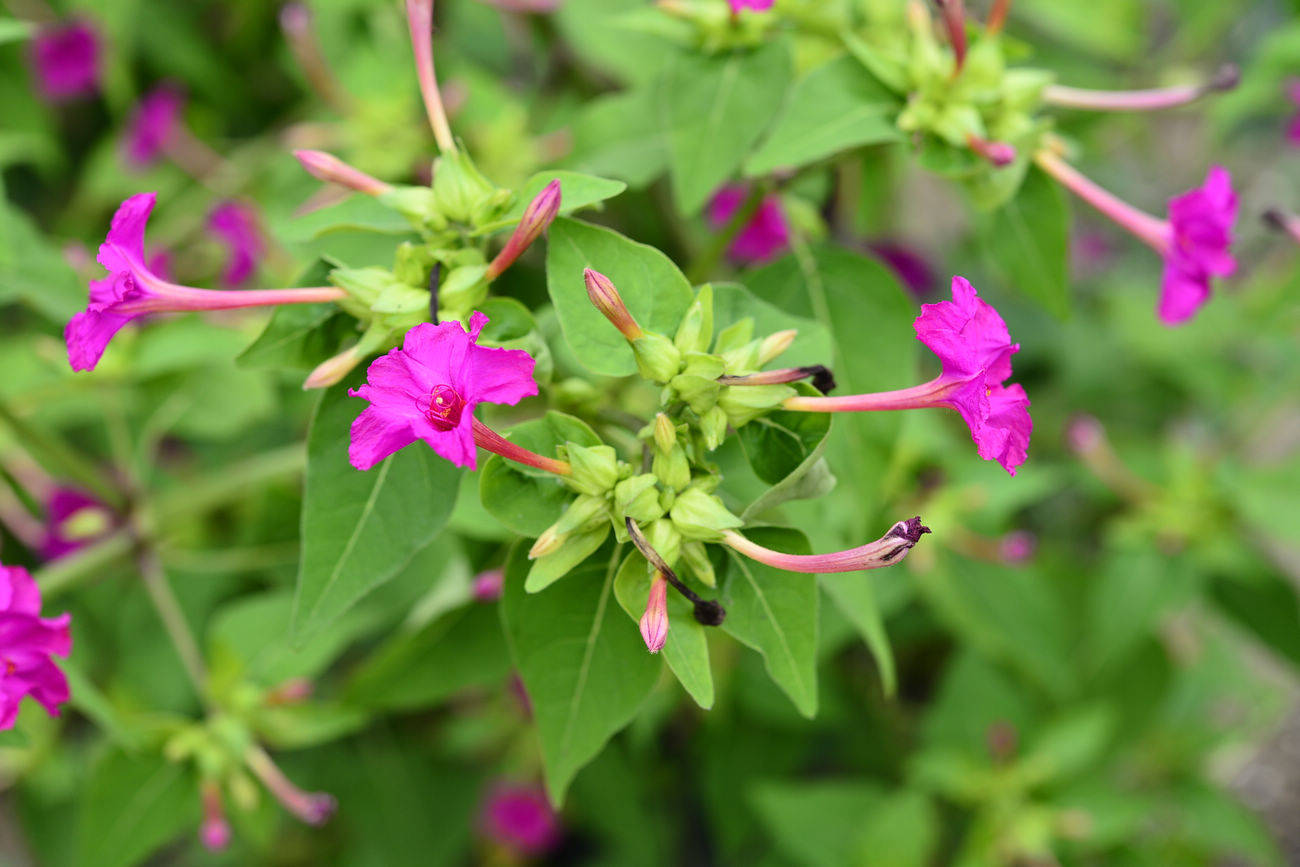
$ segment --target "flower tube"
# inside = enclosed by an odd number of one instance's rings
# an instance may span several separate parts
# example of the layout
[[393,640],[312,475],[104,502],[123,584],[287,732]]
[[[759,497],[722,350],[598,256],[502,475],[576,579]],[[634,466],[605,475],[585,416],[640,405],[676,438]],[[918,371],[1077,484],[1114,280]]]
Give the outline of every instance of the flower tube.
[[1233,90],[1240,81],[1240,71],[1235,64],[1224,64],[1209,81],[1198,84],[1138,90],[1091,90],[1051,84],[1044,90],[1043,98],[1047,103],[1066,108],[1099,111],[1150,111],[1185,105],[1212,93]]
[[788,571],[821,574],[860,571],[886,567],[900,562],[923,535],[932,531],[923,525],[919,516],[895,524],[879,539],[857,548],[822,555],[804,555],[786,554],[758,545],[737,532],[729,530],[723,532],[723,543],[739,553],[763,564]]

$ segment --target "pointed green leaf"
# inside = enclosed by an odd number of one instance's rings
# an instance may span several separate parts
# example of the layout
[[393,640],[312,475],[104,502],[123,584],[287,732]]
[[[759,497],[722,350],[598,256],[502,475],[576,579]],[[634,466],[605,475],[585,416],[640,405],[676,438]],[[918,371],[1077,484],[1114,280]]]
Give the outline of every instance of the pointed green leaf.
[[1011,288],[1024,293],[1058,318],[1066,318],[1070,310],[1068,269],[1069,255],[1070,214],[1064,193],[1058,184],[1041,171],[1035,169],[1028,174],[1017,195],[981,220],[980,233],[983,248],[987,256]]

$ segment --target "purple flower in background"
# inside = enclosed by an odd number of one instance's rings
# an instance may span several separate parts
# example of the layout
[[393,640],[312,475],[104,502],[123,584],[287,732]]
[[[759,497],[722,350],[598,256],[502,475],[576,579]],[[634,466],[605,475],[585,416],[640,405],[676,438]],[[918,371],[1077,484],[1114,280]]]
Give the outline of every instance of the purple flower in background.
[[184,95],[176,85],[163,84],[146,94],[137,105],[128,123],[125,142],[125,154],[128,161],[139,167],[148,166],[157,160],[175,133],[185,101]]
[[44,537],[41,542],[39,553],[43,560],[50,561],[70,554],[103,537],[115,523],[113,513],[98,500],[79,489],[60,487],[54,489],[46,502],[46,520]]
[[1190,318],[1209,298],[1211,277],[1228,277],[1236,271],[1236,261],[1229,251],[1233,238],[1232,230],[1237,216],[1237,198],[1232,188],[1229,173],[1218,165],[1210,169],[1203,185],[1169,201],[1169,225],[1170,239],[1165,250],[1165,267],[1158,310],[1161,319],[1168,324],[1178,324]]
[[[783,252],[789,244],[789,230],[777,196],[769,195],[762,202],[754,215],[735,237],[727,253],[734,261],[746,263],[761,263],[771,260]],[[731,185],[720,190],[709,203],[707,213],[709,222],[715,230],[722,230],[744,203],[749,192],[744,185]]]
[[1016,530],[1003,535],[998,543],[999,560],[1009,565],[1021,565],[1032,559],[1037,550],[1037,537],[1033,532],[1022,530]]
[[482,572],[475,576],[472,582],[471,593],[475,600],[481,602],[491,602],[500,599],[503,591],[504,573],[502,569],[498,568]]
[[728,0],[732,13],[738,15],[743,9],[750,9],[754,11],[766,11],[772,8],[774,4],[774,0]]
[[0,566],[0,730],[12,728],[18,715],[21,699],[29,695],[55,717],[60,713],[59,706],[70,698],[67,679],[51,658],[55,655],[66,657],[71,651],[70,615],[66,613],[56,618],[40,618],[41,597],[39,589],[25,568]]
[[935,272],[921,253],[911,247],[899,242],[888,240],[871,242],[868,246],[872,254],[884,264],[891,269],[902,284],[914,297],[924,297],[930,294],[936,283]]
[[265,254],[266,245],[258,225],[257,215],[250,207],[233,201],[227,201],[218,205],[209,216],[207,224],[209,231],[223,241],[229,250],[227,262],[222,277],[223,284],[230,286],[237,286],[243,283],[250,277]]
[[[1300,147],[1300,112],[1299,110],[1288,124],[1286,131],[1286,140],[1294,147]],[[1300,78],[1293,78],[1288,81],[1286,88],[1288,99],[1300,110]]]
[[63,102],[94,92],[99,85],[100,37],[94,27],[83,21],[73,20],[42,29],[32,40],[30,58],[41,96],[52,102]]
[[512,405],[539,392],[533,377],[534,360],[524,351],[479,346],[477,340],[489,318],[478,311],[471,316],[468,333],[460,322],[422,323],[407,331],[403,345],[370,363],[365,384],[348,393],[371,402],[352,423],[349,455],[353,467],[366,471],[403,447],[421,440],[441,456],[460,466],[476,468],[474,409],[481,402]]
[[498,782],[490,791],[483,805],[480,820],[482,831],[488,838],[522,856],[537,856],[552,850],[560,842],[561,830],[558,818],[542,792],[532,787]]

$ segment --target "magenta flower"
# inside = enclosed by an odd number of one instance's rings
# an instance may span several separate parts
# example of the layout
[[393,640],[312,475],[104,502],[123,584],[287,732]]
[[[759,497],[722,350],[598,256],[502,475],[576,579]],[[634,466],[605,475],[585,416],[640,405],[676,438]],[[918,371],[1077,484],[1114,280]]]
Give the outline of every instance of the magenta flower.
[[[769,195],[762,201],[757,212],[736,236],[729,247],[728,254],[734,261],[746,263],[759,263],[769,261],[785,251],[789,243],[789,230],[777,196]],[[749,193],[744,185],[731,185],[720,190],[709,203],[707,214],[709,222],[715,230],[722,230],[744,203]],[[753,5],[751,8],[768,8]]]
[[1158,313],[1164,324],[1175,325],[1190,319],[1209,298],[1212,278],[1230,276],[1236,270],[1236,262],[1230,251],[1237,212],[1237,199],[1228,171],[1217,165],[1210,169],[1203,185],[1170,200],[1168,220],[1161,220],[1123,201],[1084,176],[1054,153],[1042,150],[1034,157],[1041,168],[1089,204],[1146,243],[1162,256],[1165,263]]
[[352,423],[349,453],[352,466],[365,471],[400,449],[420,439],[441,456],[460,466],[476,468],[476,442],[490,449],[497,444],[488,442],[490,432],[473,418],[474,408],[482,402],[512,405],[539,392],[533,377],[534,360],[524,351],[481,347],[476,341],[489,318],[478,311],[471,316],[468,333],[459,322],[421,323],[407,332],[403,344],[372,362],[367,372],[367,383],[349,393],[371,403]]
[[1167,324],[1181,323],[1192,317],[1209,298],[1211,277],[1228,277],[1236,271],[1236,262],[1229,250],[1233,240],[1232,230],[1237,216],[1237,198],[1232,188],[1229,173],[1220,166],[1211,167],[1203,185],[1170,200],[1168,221],[1171,237],[1165,249],[1165,265],[1158,311],[1161,318]]
[[59,706],[70,698],[67,679],[51,658],[54,654],[65,658],[71,651],[70,615],[66,613],[56,618],[40,618],[41,598],[39,588],[25,568],[0,566],[0,665],[0,730],[13,728],[22,698],[29,695],[43,706],[52,717],[60,714]]
[[100,37],[96,29],[86,22],[74,20],[43,29],[32,39],[30,59],[41,96],[52,102],[64,102],[95,91],[99,84]]
[[774,0],[728,0],[733,14],[739,15],[743,9],[750,9],[756,11],[766,11],[772,8],[774,4]]
[[68,555],[103,537],[115,522],[115,517],[105,505],[85,492],[75,488],[58,487],[53,490],[46,502],[46,522],[39,552],[41,559],[48,562]]
[[1033,532],[1022,530],[1016,530],[1005,534],[998,542],[998,552],[1000,560],[1009,565],[1022,565],[1032,559],[1037,550],[1037,537]]
[[936,279],[935,273],[928,262],[920,252],[902,243],[889,240],[881,240],[868,244],[871,253],[884,264],[890,268],[905,288],[914,296],[919,298],[930,294],[935,285]]
[[561,830],[558,818],[541,792],[531,787],[500,783],[492,788],[483,804],[480,822],[482,831],[489,839],[523,856],[537,856],[552,850],[560,842]]
[[208,851],[217,852],[224,851],[229,844],[232,836],[232,829],[225,815],[219,787],[216,782],[206,781],[200,786],[200,792],[203,816],[199,831],[200,842]]
[[94,369],[113,336],[131,320],[148,313],[210,310],[339,300],[345,293],[336,287],[246,291],[236,292],[200,289],[176,284],[159,277],[145,264],[144,241],[145,229],[157,195],[151,192],[131,196],[117,209],[105,241],[99,248],[97,261],[110,272],[105,278],[90,281],[88,308],[72,317],[64,332],[70,365],[77,371]]
[[226,244],[229,249],[228,259],[222,278],[223,283],[230,286],[238,286],[251,277],[258,264],[265,254],[265,242],[259,228],[256,214],[251,208],[233,201],[227,201],[218,205],[209,216],[207,225],[209,230]]
[[782,405],[789,410],[828,412],[894,410],[945,406],[958,412],[966,422],[982,459],[998,461],[1011,475],[1026,458],[1032,427],[1027,396],[1020,384],[1005,385],[1012,372],[1010,358],[1020,347],[1010,341],[1008,328],[996,310],[981,299],[966,279],[955,275],[952,280],[953,300],[924,305],[914,325],[917,336],[942,362],[942,373],[935,379],[922,385],[895,391],[838,397],[793,397]]
[[185,98],[179,87],[169,84],[163,84],[146,94],[137,105],[128,123],[125,144],[125,154],[128,161],[139,167],[145,167],[156,161],[175,136]]
[[501,568],[483,571],[474,577],[471,587],[471,595],[477,602],[492,602],[500,599],[503,592],[504,573]]

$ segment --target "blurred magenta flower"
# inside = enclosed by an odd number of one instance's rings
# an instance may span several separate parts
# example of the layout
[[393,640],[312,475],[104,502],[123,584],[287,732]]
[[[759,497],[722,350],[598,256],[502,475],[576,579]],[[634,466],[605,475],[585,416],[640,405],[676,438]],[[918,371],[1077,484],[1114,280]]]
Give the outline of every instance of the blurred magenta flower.
[[774,4],[774,0],[728,0],[733,14],[739,14],[743,10],[748,9],[756,11],[766,11],[772,8]]
[[253,274],[266,251],[266,245],[260,230],[256,213],[249,206],[233,201],[226,201],[219,204],[209,216],[207,223],[209,231],[223,241],[228,248],[228,258],[221,280],[227,286],[237,286],[247,281]]
[[1073,109],[1122,112],[1159,110],[1188,104],[1212,93],[1233,90],[1240,83],[1240,69],[1234,64],[1225,64],[1218,69],[1212,77],[1202,83],[1138,90],[1092,90],[1053,84],[1043,90],[1043,100],[1050,104]]
[[944,406],[956,410],[966,421],[981,458],[998,461],[1011,475],[1026,458],[1032,426],[1027,395],[1019,384],[1004,385],[1012,373],[1010,358],[1020,347],[1010,341],[1008,328],[996,310],[981,299],[966,278],[952,277],[952,300],[924,305],[914,325],[917,336],[942,362],[942,373],[935,379],[922,385],[894,391],[837,397],[792,397],[782,405],[789,410],[831,412],[895,410]]
[[29,695],[43,706],[52,717],[60,714],[60,705],[68,700],[70,695],[67,679],[51,658],[55,655],[66,658],[71,651],[70,615],[65,613],[55,618],[40,618],[41,596],[37,584],[23,567],[0,565],[0,701],[0,730],[13,728],[22,699]]
[[[744,263],[759,263],[769,261],[785,251],[789,243],[789,230],[777,196],[770,195],[764,198],[757,211],[736,236],[729,247],[728,254],[734,261]],[[717,192],[707,207],[708,221],[715,230],[721,231],[743,205],[748,195],[748,189],[743,185],[730,185]]]
[[919,298],[927,295],[934,289],[936,281],[935,272],[926,259],[919,251],[901,242],[886,239],[869,243],[868,248],[874,256],[891,269],[902,284],[912,295]]
[[45,533],[39,551],[41,558],[46,561],[54,560],[72,553],[102,538],[116,524],[116,518],[105,505],[85,492],[75,488],[65,487],[55,487],[47,498],[45,507],[46,513]]
[[208,781],[201,784],[200,791],[203,816],[199,831],[200,843],[209,851],[218,852],[226,849],[232,837],[231,827],[225,815],[219,787],[215,782]]
[[645,610],[639,622],[640,631],[647,648],[652,653],[657,653],[664,647],[670,626],[667,609],[667,591],[668,583],[662,574],[656,574],[652,581]]
[[97,30],[86,21],[70,20],[43,29],[31,41],[30,60],[40,94],[50,102],[64,102],[93,92],[99,87],[101,39]]
[[800,555],[783,553],[761,546],[732,530],[724,530],[722,542],[739,553],[772,567],[789,571],[819,574],[859,571],[886,567],[901,562],[924,534],[932,531],[923,525],[919,516],[895,523],[886,534],[879,539],[856,548],[821,555]]
[[293,152],[294,156],[308,173],[322,181],[374,196],[379,196],[391,191],[392,186],[348,164],[331,154],[317,150],[300,149]]
[[482,831],[489,839],[521,856],[539,856],[555,848],[561,839],[561,827],[558,818],[543,793],[536,788],[506,783],[498,783],[491,788],[482,807],[480,822]]
[[1300,147],[1300,78],[1293,78],[1288,81],[1286,88],[1287,94],[1291,102],[1299,109],[1287,125],[1286,134],[1287,141],[1294,147]]
[[345,293],[336,287],[242,291],[207,290],[184,286],[162,279],[144,264],[144,233],[157,196],[155,192],[136,194],[124,201],[113,217],[105,242],[99,248],[97,260],[109,273],[105,278],[90,281],[88,309],[75,315],[64,330],[70,365],[77,371],[94,369],[113,336],[131,320],[149,313],[210,310],[339,300]]
[[472,582],[471,589],[472,598],[480,602],[491,602],[500,599],[503,591],[504,573],[502,569],[498,568],[482,572],[475,576]]
[[999,558],[1005,563],[1012,565],[1021,565],[1032,559],[1037,550],[1037,536],[1031,532],[1017,529],[1002,536],[998,544]]
[[1054,153],[1041,150],[1036,156],[1037,163],[1059,182],[1106,216],[1156,250],[1165,261],[1160,299],[1157,308],[1161,320],[1169,325],[1181,324],[1191,318],[1210,297],[1212,277],[1228,277],[1235,272],[1236,262],[1230,251],[1238,204],[1229,173],[1219,165],[1211,167],[1203,185],[1170,200],[1168,220],[1161,220],[1123,201],[1084,176]]
[[145,167],[155,162],[175,135],[185,98],[178,86],[163,83],[142,97],[128,121],[124,145],[125,156],[129,162],[139,167]]
[[468,333],[460,322],[422,323],[407,331],[402,347],[394,349],[372,362],[367,372],[367,383],[348,393],[371,403],[352,423],[349,455],[353,467],[366,471],[395,452],[419,440],[456,465],[475,469],[477,462],[475,442],[491,449],[472,414],[478,402],[512,405],[539,392],[533,377],[534,360],[524,351],[479,346],[477,341],[489,318],[478,311],[471,316]]

